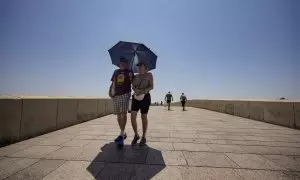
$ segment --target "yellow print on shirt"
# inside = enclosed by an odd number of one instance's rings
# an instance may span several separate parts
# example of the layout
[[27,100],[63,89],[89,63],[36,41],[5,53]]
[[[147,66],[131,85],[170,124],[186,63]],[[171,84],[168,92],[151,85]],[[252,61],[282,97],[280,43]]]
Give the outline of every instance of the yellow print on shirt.
[[117,76],[117,84],[123,84],[125,80],[125,78],[124,74],[121,74]]

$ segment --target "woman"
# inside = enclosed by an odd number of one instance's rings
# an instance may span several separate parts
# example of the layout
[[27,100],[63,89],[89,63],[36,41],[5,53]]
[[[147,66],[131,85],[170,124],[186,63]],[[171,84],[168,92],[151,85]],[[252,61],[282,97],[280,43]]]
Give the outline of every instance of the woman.
[[145,145],[146,143],[146,134],[148,125],[148,121],[147,116],[151,102],[151,97],[149,92],[153,89],[153,77],[151,73],[149,72],[147,67],[145,63],[141,62],[136,65],[139,67],[139,72],[141,72],[134,76],[132,84],[132,89],[133,87],[134,94],[132,98],[131,117],[131,121],[132,125],[135,135],[133,140],[132,141],[132,145],[135,145],[140,138],[140,137],[137,130],[137,123],[136,119],[137,117],[137,113],[140,109],[141,113],[142,125],[143,130],[143,134],[140,143],[140,145]]

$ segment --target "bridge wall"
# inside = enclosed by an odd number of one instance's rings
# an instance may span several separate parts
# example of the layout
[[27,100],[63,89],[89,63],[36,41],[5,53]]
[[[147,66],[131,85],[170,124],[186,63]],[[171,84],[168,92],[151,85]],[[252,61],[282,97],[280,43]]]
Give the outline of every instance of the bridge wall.
[[[283,126],[291,128],[300,129],[300,101],[259,101],[237,100],[191,100],[187,102],[187,106],[205,109],[237,116],[265,122],[269,123]],[[174,103],[174,105],[178,105],[181,103]]]
[[20,99],[4,98],[0,100],[0,147],[9,144],[47,133],[93,119],[107,115],[112,113],[112,103],[110,99],[99,99],[95,98],[85,99],[61,98],[57,99],[49,98],[32,98]]

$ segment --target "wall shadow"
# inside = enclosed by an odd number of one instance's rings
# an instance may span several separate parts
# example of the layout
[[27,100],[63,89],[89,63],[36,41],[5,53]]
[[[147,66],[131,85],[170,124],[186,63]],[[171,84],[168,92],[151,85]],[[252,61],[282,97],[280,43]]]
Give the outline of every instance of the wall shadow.
[[[147,180],[152,178],[166,167],[161,151],[147,146],[140,147],[139,145],[134,146],[128,145],[124,145],[124,148],[121,150],[117,149],[115,143],[111,142],[103,146],[98,154],[87,168],[87,169],[95,178],[100,180],[107,179],[123,179],[121,180],[130,179],[143,179]],[[101,162],[106,163],[102,166],[98,166]]]

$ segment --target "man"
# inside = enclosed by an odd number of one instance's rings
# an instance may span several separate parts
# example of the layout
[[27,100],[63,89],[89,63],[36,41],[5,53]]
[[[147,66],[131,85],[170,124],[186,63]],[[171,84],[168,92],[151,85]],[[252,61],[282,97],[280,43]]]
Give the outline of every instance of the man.
[[185,110],[185,106],[187,99],[184,93],[182,93],[181,97],[180,95],[180,99],[182,106],[184,112]]
[[125,132],[124,133],[127,120],[127,114],[130,96],[131,96],[131,86],[132,80],[134,75],[132,71],[128,69],[128,62],[124,57],[120,58],[120,62],[119,69],[115,70],[112,76],[111,80],[112,82],[109,91],[109,95],[113,100],[114,112],[117,116],[118,123],[121,131],[119,136],[115,139],[115,142],[121,147],[123,147],[124,143],[124,139],[125,140],[127,136]]
[[165,98],[165,102],[166,101],[168,106],[168,110],[170,110],[170,105],[173,100],[173,97],[170,91],[166,94]]

